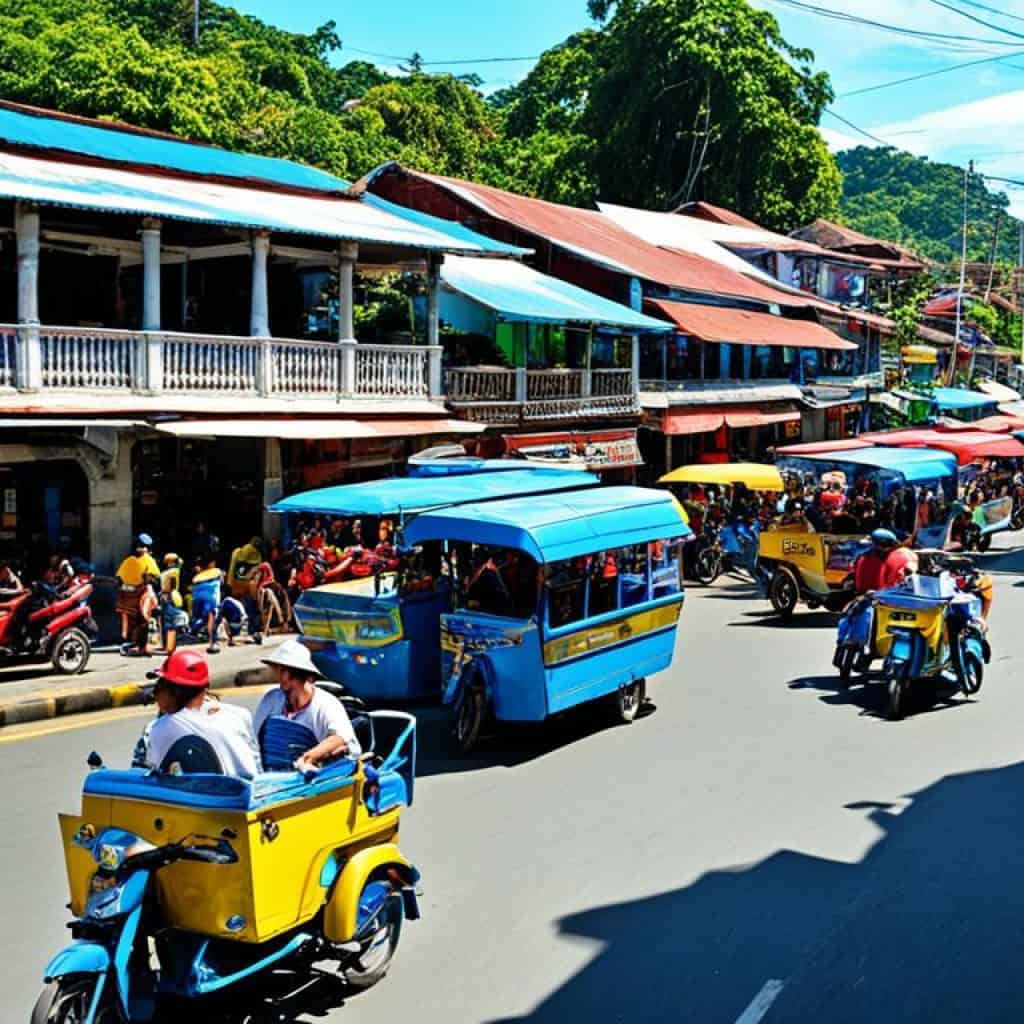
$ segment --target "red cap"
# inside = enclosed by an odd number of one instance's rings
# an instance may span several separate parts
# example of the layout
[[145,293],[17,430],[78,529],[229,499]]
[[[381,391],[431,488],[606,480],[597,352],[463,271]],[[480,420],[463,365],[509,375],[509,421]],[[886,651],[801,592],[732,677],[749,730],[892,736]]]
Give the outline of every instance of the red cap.
[[165,680],[170,683],[186,687],[201,688],[209,686],[209,669],[206,660],[198,653],[186,649],[176,651],[169,655],[158,669],[146,674],[149,678]]

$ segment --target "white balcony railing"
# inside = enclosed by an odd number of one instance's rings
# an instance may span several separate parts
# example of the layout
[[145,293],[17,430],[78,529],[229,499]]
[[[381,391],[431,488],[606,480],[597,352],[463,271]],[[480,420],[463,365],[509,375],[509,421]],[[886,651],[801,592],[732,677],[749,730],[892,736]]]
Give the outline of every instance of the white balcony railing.
[[541,370],[510,369],[490,366],[470,366],[447,369],[445,377],[445,392],[449,403],[462,417],[496,426],[559,420],[570,420],[598,416],[625,416],[639,414],[639,407],[635,380],[630,369],[588,370],[559,369]]
[[141,332],[86,328],[0,324],[0,387],[18,387],[24,390],[116,390],[150,394],[218,394],[292,398],[440,398],[440,346],[384,345],[203,335],[168,332]]

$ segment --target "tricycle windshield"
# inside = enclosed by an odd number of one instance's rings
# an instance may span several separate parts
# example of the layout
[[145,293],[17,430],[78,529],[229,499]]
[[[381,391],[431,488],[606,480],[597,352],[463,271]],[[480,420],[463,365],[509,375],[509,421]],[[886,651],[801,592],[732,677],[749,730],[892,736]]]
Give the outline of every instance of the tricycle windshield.
[[537,563],[530,555],[516,549],[462,542],[449,545],[448,569],[454,582],[454,606],[457,610],[475,612],[506,618],[526,620],[537,614],[540,580]]

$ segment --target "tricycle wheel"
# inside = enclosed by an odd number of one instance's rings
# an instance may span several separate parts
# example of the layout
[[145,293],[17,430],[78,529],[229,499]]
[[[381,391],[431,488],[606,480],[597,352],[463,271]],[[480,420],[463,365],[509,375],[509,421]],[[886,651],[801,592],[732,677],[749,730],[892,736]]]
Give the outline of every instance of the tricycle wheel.
[[960,683],[962,692],[968,696],[976,694],[982,687],[984,672],[984,666],[981,658],[974,651],[965,651],[962,655],[962,665]]
[[85,668],[90,658],[91,646],[88,636],[79,628],[70,628],[59,633],[53,643],[51,651],[51,662],[55,671],[61,674],[72,675],[81,673]]
[[840,649],[837,655],[836,662],[839,672],[840,681],[844,687],[848,686],[854,670],[854,667],[858,657],[857,649],[853,647],[847,646]]
[[481,687],[473,686],[467,690],[456,709],[454,728],[456,743],[461,753],[470,753],[477,747],[483,727],[485,715],[485,696]]
[[343,972],[347,982],[354,989],[362,990],[370,988],[383,978],[388,971],[399,941],[404,914],[402,898],[386,880],[377,879],[368,881],[359,898],[356,938],[363,944],[363,949],[349,966],[345,967]]
[[610,698],[611,705],[615,721],[624,724],[632,724],[644,702],[646,694],[646,681],[641,679],[618,689]]
[[697,581],[706,586],[712,585],[722,572],[722,561],[720,553],[712,546],[708,546],[698,553],[694,566],[694,575]]
[[783,618],[790,618],[795,611],[799,600],[799,586],[795,577],[792,572],[785,568],[779,567],[773,574],[769,587],[768,596],[773,609]]
[[897,666],[889,664],[886,669],[885,678],[888,689],[888,716],[891,721],[900,721],[905,715],[909,692],[910,680],[908,676],[908,667],[904,664]]
[[[42,991],[32,1012],[30,1024],[79,1024],[87,1019],[99,979],[98,975],[72,974],[49,982]],[[122,1018],[114,1000],[108,1000],[104,994],[93,1020],[98,1024],[120,1024]]]

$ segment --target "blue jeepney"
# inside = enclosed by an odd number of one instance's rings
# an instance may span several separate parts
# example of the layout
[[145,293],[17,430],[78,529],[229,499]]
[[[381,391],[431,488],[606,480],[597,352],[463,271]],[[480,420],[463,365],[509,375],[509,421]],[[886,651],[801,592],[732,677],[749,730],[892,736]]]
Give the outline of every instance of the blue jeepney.
[[464,753],[474,748],[487,721],[536,722],[585,702],[607,698],[618,719],[631,722],[645,699],[647,676],[670,667],[684,594],[681,581],[682,545],[691,533],[679,503],[666,491],[619,486],[456,506],[418,516],[407,528],[407,539],[413,544],[446,543],[455,610],[440,617],[444,702],[454,708],[456,741]]
[[314,661],[327,678],[345,686],[352,694],[371,702],[433,698],[440,692],[439,625],[441,614],[451,609],[451,590],[440,543],[408,543],[408,526],[420,513],[471,503],[487,504],[498,499],[594,487],[599,479],[591,473],[546,467],[527,467],[511,460],[444,460],[442,465],[410,466],[411,476],[323,488],[287,497],[270,507],[272,512],[304,516],[362,518],[368,536],[375,532],[368,524],[386,517],[396,524],[394,569],[378,569],[366,577],[325,584],[302,592],[293,609],[303,642],[310,648]]

